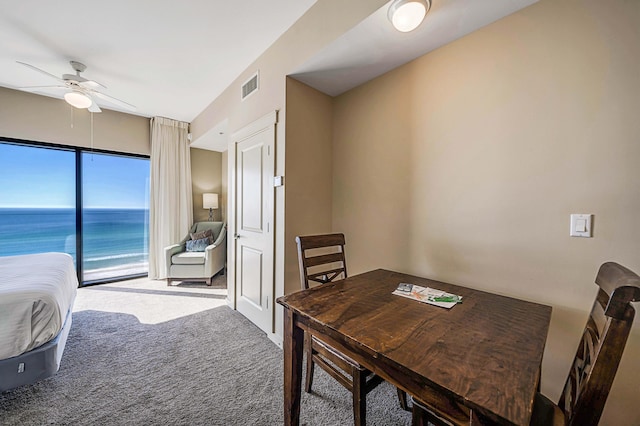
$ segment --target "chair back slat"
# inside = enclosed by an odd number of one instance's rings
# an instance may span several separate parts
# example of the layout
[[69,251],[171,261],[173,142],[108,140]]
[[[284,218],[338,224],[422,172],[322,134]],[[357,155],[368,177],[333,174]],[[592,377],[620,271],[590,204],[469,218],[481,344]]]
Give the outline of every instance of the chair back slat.
[[[608,301],[608,296],[603,291],[599,290],[598,295],[599,302],[597,307],[594,305],[588,320],[594,323],[599,335],[603,334],[608,318],[605,314],[606,304]],[[601,300],[604,296],[605,300]]]
[[[344,234],[340,233],[333,234],[326,234],[307,236],[296,237],[296,241],[300,246],[304,250],[324,247],[341,246],[343,247],[345,244],[345,239]],[[297,241],[299,237],[300,241]]]
[[597,275],[596,282],[600,288],[596,297],[568,377],[558,405],[565,412],[565,425],[597,425],[600,418],[630,332],[635,312],[630,303],[640,301],[640,279],[636,274],[624,267],[611,261],[602,265]]
[[314,256],[310,256],[306,258],[306,265],[310,268],[315,266],[334,263],[339,262],[343,262],[344,256],[342,252],[339,253],[333,253],[321,255]]
[[[344,250],[345,242],[344,234],[328,234],[322,235],[300,236],[296,237],[300,273],[301,289],[309,289],[309,281],[317,282],[322,284],[347,277],[346,263]],[[317,250],[318,249],[329,250],[330,253],[316,254],[308,252]]]

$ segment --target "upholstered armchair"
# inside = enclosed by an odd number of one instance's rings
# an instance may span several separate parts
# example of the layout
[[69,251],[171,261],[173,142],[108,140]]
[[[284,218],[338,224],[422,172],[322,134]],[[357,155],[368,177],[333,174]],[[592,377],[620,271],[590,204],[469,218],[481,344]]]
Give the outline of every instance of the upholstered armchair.
[[[167,285],[171,285],[171,281],[205,281],[207,285],[211,285],[213,276],[224,269],[226,260],[226,222],[196,222],[191,228],[189,233],[180,243],[165,247]],[[206,241],[201,245],[202,240],[192,240],[192,235],[204,233],[211,230],[213,243]]]

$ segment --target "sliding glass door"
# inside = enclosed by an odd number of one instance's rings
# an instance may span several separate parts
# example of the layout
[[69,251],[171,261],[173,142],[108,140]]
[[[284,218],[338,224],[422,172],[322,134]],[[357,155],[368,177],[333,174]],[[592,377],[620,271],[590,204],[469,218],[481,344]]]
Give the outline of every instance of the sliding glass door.
[[144,274],[148,273],[148,213],[149,163],[148,159],[84,152],[82,156],[82,182],[83,194],[82,198],[83,270],[83,281],[87,282],[125,276]]
[[0,256],[48,252],[66,252],[73,256],[81,283],[88,284],[133,276],[146,275],[148,271],[149,159],[144,157],[104,152],[89,152],[79,148],[17,143],[10,140],[0,140]]
[[71,150],[49,149],[5,143],[0,143],[0,256],[39,253],[52,251],[70,253],[76,261],[76,191],[75,152]]

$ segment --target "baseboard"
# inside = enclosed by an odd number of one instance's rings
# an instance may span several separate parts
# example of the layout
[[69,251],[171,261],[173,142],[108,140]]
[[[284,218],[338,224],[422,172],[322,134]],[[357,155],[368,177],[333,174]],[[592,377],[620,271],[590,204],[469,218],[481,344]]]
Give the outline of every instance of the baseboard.
[[275,333],[268,333],[267,335],[269,339],[281,349],[283,349],[283,337]]

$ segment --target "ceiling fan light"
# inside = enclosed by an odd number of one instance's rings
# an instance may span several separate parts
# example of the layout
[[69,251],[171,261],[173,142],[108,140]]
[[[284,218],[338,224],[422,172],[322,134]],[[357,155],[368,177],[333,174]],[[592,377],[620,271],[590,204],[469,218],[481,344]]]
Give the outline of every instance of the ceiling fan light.
[[78,91],[72,91],[65,94],[64,98],[66,102],[76,108],[82,109],[87,108],[92,105],[93,101],[89,97],[82,93]]
[[390,6],[388,12],[388,18],[396,29],[401,32],[409,32],[415,29],[421,24],[429,9],[431,4],[430,0],[394,0]]

